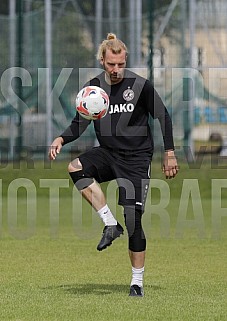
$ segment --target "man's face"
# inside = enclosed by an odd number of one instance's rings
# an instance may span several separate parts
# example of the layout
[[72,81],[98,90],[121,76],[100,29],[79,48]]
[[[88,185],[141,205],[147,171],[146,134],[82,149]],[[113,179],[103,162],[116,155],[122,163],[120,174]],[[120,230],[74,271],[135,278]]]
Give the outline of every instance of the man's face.
[[123,78],[124,74],[124,70],[126,66],[126,54],[125,50],[122,50],[121,53],[117,54],[114,54],[111,50],[107,49],[106,53],[105,58],[103,58],[102,62],[104,69],[106,72],[108,79],[109,81],[110,79],[111,84],[115,84],[120,82]]

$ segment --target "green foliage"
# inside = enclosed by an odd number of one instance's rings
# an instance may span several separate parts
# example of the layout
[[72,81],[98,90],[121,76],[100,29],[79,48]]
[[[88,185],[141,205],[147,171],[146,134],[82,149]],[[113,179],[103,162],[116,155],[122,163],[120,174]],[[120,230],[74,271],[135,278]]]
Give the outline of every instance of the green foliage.
[[148,10],[148,6],[150,5],[150,2],[154,2],[152,3],[152,7],[156,10],[160,10],[161,8],[169,6],[171,4],[172,0],[161,0],[157,1],[151,0],[143,0],[143,8]]
[[7,15],[9,10],[8,11],[9,7],[9,0],[1,0],[0,5],[0,15]]
[[65,15],[63,15],[55,22],[53,32],[53,68],[60,68],[67,67],[72,68],[76,66],[91,67],[94,58],[92,54],[94,51],[93,44],[91,38],[89,34],[83,26],[83,21],[81,17],[76,12],[72,12]]

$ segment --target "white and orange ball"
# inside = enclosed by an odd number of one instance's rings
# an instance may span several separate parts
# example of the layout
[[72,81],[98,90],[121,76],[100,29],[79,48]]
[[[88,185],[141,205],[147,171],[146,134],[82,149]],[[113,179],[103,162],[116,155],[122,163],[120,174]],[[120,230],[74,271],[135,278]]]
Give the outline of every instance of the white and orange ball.
[[90,120],[95,120],[103,118],[107,113],[109,106],[109,97],[107,93],[101,88],[97,86],[87,86],[80,90],[76,98],[76,109],[83,118]]

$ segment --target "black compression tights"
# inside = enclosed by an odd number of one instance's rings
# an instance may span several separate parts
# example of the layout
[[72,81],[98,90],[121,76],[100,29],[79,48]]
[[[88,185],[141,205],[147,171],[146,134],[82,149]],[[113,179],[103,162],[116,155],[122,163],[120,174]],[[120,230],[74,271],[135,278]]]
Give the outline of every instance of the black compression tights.
[[134,252],[140,252],[145,251],[146,247],[146,240],[144,232],[142,226],[142,212],[138,210],[135,210],[133,207],[127,206],[124,207],[124,212],[125,224],[127,228],[129,239],[129,250],[133,251]]

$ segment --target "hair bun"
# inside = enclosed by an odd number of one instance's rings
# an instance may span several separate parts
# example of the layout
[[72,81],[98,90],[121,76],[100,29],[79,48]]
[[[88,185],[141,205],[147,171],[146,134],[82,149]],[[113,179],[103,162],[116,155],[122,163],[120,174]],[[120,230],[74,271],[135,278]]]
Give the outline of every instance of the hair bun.
[[107,40],[112,40],[117,39],[116,35],[112,33],[108,33],[107,38]]

